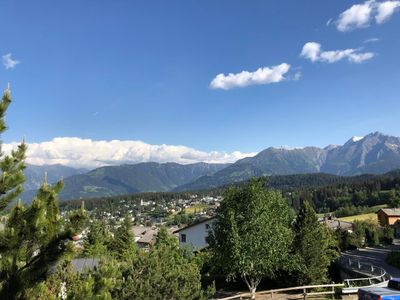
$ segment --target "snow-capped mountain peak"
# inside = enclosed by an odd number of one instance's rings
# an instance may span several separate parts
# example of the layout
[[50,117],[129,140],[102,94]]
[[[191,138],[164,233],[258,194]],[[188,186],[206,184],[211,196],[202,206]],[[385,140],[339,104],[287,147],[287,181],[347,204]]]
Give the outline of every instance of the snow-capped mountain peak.
[[350,139],[354,142],[357,142],[363,139],[365,137],[354,136]]

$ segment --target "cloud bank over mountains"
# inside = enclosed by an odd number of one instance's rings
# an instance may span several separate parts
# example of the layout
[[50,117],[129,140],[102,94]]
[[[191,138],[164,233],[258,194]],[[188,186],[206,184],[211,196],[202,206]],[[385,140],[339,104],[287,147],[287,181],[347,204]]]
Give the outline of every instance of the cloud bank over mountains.
[[[151,162],[173,162],[185,164],[201,162],[214,163],[231,163],[242,158],[256,155],[256,153],[244,153],[236,151],[230,153],[218,151],[204,152],[189,147],[178,145],[152,145],[141,141],[127,140],[96,141],[89,139],[83,139],[75,137],[58,137],[49,141],[38,143],[28,143],[27,162],[31,164],[39,165],[50,164],[60,164],[77,168],[94,168],[106,165],[116,165],[128,163]],[[3,152],[8,153],[19,144],[15,142],[1,145]]]

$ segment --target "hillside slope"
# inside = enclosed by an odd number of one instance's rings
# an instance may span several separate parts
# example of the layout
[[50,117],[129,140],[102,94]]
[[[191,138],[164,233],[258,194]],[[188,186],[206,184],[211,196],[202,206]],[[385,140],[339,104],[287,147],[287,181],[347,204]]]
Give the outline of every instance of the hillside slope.
[[164,163],[164,164],[149,162],[151,163],[142,163],[131,165],[112,166],[102,167],[91,171],[85,174],[72,176],[65,179],[65,187],[60,196],[61,199],[70,199],[117,195],[144,192],[169,191],[181,185],[185,184],[205,175],[214,173],[226,167],[226,164],[212,164],[200,163],[184,165],[173,163]]
[[400,137],[389,136],[376,132],[368,135],[361,139],[352,138],[342,146],[329,146],[323,149],[314,147],[307,147],[299,149],[269,148],[252,157],[242,159],[222,170],[210,176],[205,176],[198,179],[193,182],[183,185],[174,190],[177,191],[209,189],[224,185],[249,179],[254,176],[284,175],[293,174],[315,173],[320,172],[337,175],[348,176],[363,174],[381,174],[400,167]]

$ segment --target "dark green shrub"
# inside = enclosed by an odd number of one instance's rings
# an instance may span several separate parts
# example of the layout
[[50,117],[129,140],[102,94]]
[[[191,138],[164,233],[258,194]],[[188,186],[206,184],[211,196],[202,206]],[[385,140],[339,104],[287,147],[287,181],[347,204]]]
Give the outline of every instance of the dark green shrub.
[[395,267],[400,268],[400,251],[393,251],[389,253],[386,258],[386,262],[391,265]]

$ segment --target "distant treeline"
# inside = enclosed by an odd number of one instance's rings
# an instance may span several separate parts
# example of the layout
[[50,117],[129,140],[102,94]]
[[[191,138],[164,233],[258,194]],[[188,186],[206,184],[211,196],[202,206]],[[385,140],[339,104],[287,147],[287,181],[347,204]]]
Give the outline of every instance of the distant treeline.
[[[309,201],[316,210],[321,213],[326,212],[330,212],[342,209],[342,215],[346,214],[343,210],[343,208],[360,207],[364,206],[368,207],[385,204],[395,207],[400,205],[400,197],[399,193],[400,187],[400,171],[397,170],[383,175],[365,175],[353,177],[340,177],[337,183],[317,187],[310,184],[309,186],[306,180],[303,186],[295,186],[301,179],[295,181],[292,188],[288,183],[282,190],[284,194],[292,206],[297,210],[305,200]],[[265,186],[273,186],[267,180]],[[313,182],[318,182],[315,178]]]
[[[306,200],[313,206],[316,211],[321,213],[341,210],[341,215],[346,215],[351,211],[357,211],[356,207],[369,207],[384,204],[388,204],[395,207],[400,198],[399,192],[400,188],[400,170],[396,170],[385,174],[379,175],[363,175],[348,177],[320,173],[314,174],[305,174],[270,176],[260,178],[266,188],[271,188],[281,190],[283,194],[294,209],[298,210],[302,203]],[[118,209],[122,200],[139,203],[141,199],[145,201],[169,201],[173,199],[187,199],[196,193],[199,197],[210,196],[220,196],[230,186],[225,186],[217,189],[203,191],[181,192],[159,192],[84,199],[86,209],[91,210],[95,208],[108,211]],[[60,206],[64,210],[77,209],[83,199],[77,200],[63,201]],[[235,185],[244,185],[248,181],[236,183]],[[349,212],[345,213],[348,208]]]
[[90,211],[95,208],[99,210],[112,211],[119,209],[122,200],[131,203],[140,203],[140,200],[147,201],[152,201],[159,202],[163,201],[168,202],[174,199],[189,199],[191,196],[196,195],[201,198],[208,196],[218,196],[222,193],[220,189],[215,190],[208,191],[190,192],[159,192],[145,193],[126,195],[103,197],[84,199],[62,201],[60,204],[60,208],[63,210],[67,210],[76,209],[80,207],[82,201],[84,201],[86,209]]

